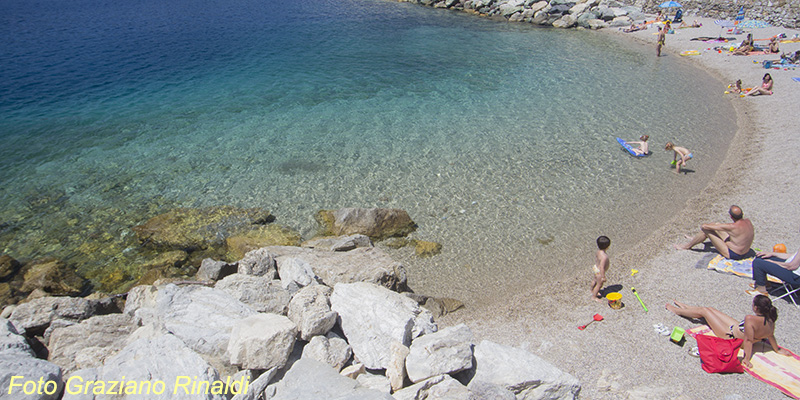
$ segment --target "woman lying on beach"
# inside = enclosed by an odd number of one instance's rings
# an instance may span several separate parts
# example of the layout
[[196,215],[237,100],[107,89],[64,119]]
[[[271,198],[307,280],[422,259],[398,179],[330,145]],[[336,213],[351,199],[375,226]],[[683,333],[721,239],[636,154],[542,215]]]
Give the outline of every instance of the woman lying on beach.
[[766,73],[762,79],[762,83],[761,87],[755,87],[745,94],[749,96],[758,95],[772,95],[773,81],[770,74]]
[[767,338],[774,352],[784,355],[789,356],[790,352],[779,347],[774,336],[775,322],[778,316],[777,311],[768,296],[758,295],[753,300],[752,309],[755,315],[748,315],[740,322],[714,308],[691,306],[675,301],[673,305],[667,304],[666,309],[682,317],[696,319],[703,318],[717,337],[731,339],[736,338],[744,340],[742,347],[745,353],[742,362],[748,368],[752,368],[751,360],[753,353],[753,344]]
[[[766,284],[767,286],[767,274],[771,275],[793,286],[800,285],[800,258],[797,251],[787,259],[784,258],[786,254],[773,252],[757,252],[756,257],[753,262],[753,275],[755,292],[760,294],[767,295]],[[752,294],[757,294],[752,291],[748,290],[747,293]]]
[[645,29],[647,29],[647,26],[644,22],[640,25],[638,25],[633,22],[632,22],[629,28],[623,29],[623,32],[628,33],[629,33]]

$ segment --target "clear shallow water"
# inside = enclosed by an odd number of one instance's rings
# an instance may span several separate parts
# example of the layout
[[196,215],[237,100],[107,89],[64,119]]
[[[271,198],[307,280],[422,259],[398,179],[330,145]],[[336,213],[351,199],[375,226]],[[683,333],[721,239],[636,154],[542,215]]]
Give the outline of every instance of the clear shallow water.
[[[0,249],[19,259],[50,255],[68,259],[94,280],[108,271],[142,263],[148,255],[137,253],[129,227],[176,206],[232,205],[269,208],[283,224],[311,237],[316,227],[312,216],[317,209],[358,206],[403,207],[421,227],[415,236],[445,244],[442,256],[417,260],[406,249],[395,253],[410,267],[412,285],[455,295],[546,271],[585,268],[592,256],[577,256],[600,234],[609,234],[614,244],[631,245],[702,187],[724,153],[726,139],[734,134],[733,109],[718,96],[718,83],[675,57],[655,58],[652,50],[590,32],[537,29],[394,2],[303,0],[289,3],[250,0],[161,2],[146,0],[124,3],[84,0],[72,2],[6,0],[0,6],[0,53],[0,151]],[[671,156],[661,150],[668,139],[691,148],[695,152],[694,175],[675,177],[667,167]],[[640,161],[623,153],[613,137],[635,138],[649,133],[655,155]]]

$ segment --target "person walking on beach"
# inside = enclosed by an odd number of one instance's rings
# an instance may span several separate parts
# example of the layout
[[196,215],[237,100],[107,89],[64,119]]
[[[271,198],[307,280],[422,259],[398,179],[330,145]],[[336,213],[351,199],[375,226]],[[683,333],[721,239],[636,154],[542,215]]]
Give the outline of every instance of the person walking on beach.
[[661,53],[662,45],[663,47],[665,45],[665,41],[666,27],[659,27],[659,30],[657,38],[657,57],[661,57]]
[[673,245],[677,250],[687,250],[709,239],[714,247],[723,257],[734,260],[740,260],[752,255],[751,247],[754,237],[754,228],[750,220],[743,217],[743,212],[741,208],[733,204],[728,211],[733,223],[702,224],[701,231],[693,237],[686,236],[691,239],[688,243],[681,245]]
[[742,321],[738,321],[716,309],[711,307],[690,306],[673,300],[673,305],[667,304],[666,309],[682,317],[693,319],[703,318],[715,335],[721,338],[740,339],[744,341],[742,348],[744,355],[742,362],[747,368],[752,368],[751,360],[753,353],[753,344],[767,338],[774,352],[786,356],[791,356],[790,352],[778,346],[774,336],[775,324],[778,314],[769,297],[762,295],[758,295],[753,300],[752,309],[755,315],[747,315]]
[[592,288],[592,297],[595,301],[599,302],[603,301],[599,294],[602,287],[606,280],[605,275],[610,265],[610,260],[605,250],[610,246],[610,239],[605,236],[599,236],[596,241],[598,249],[595,255],[596,261],[592,268],[594,274],[594,278]]
[[[687,149],[683,147],[676,146],[671,142],[667,142],[665,146],[666,151],[674,150],[674,156],[672,164],[676,165],[675,166],[675,173],[678,174],[680,173],[681,169],[685,167],[687,161],[693,158],[693,153]],[[680,155],[680,160],[677,159]]]

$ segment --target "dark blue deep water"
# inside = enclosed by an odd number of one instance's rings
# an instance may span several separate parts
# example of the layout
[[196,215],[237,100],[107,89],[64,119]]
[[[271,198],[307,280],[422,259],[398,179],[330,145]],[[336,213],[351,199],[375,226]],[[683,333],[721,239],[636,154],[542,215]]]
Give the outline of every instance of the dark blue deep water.
[[[408,261],[412,277],[432,284],[466,264],[488,265],[473,274],[537,270],[541,253],[574,253],[576,243],[591,243],[600,231],[617,235],[623,244],[637,241],[625,232],[645,232],[667,218],[646,205],[660,199],[677,204],[702,187],[724,154],[724,141],[735,133],[733,110],[719,95],[718,82],[676,57],[654,58],[654,50],[589,31],[542,29],[523,24],[509,24],[403,3],[374,0],[128,0],[0,0],[0,209],[0,251],[22,260],[45,256],[62,257],[93,280],[119,268],[135,278],[138,265],[147,262],[129,228],[173,207],[223,205],[269,208],[281,223],[310,237],[315,229],[313,214],[317,209],[359,206],[406,208],[419,225],[418,237],[443,243],[445,251],[434,261]],[[695,152],[695,174],[677,178],[668,168],[670,156],[660,149],[668,139],[687,146]],[[645,160],[634,160],[621,151],[614,137],[633,138],[648,132],[656,154]],[[623,218],[632,211],[652,216],[652,223],[632,223]]]

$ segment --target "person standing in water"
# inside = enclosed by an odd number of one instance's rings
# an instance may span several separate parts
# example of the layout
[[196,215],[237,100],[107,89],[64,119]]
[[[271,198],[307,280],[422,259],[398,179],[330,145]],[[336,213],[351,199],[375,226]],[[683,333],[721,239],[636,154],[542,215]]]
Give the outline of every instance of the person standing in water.
[[660,27],[659,30],[657,38],[657,57],[661,57],[661,50],[664,45],[665,45],[665,41],[666,27]]

